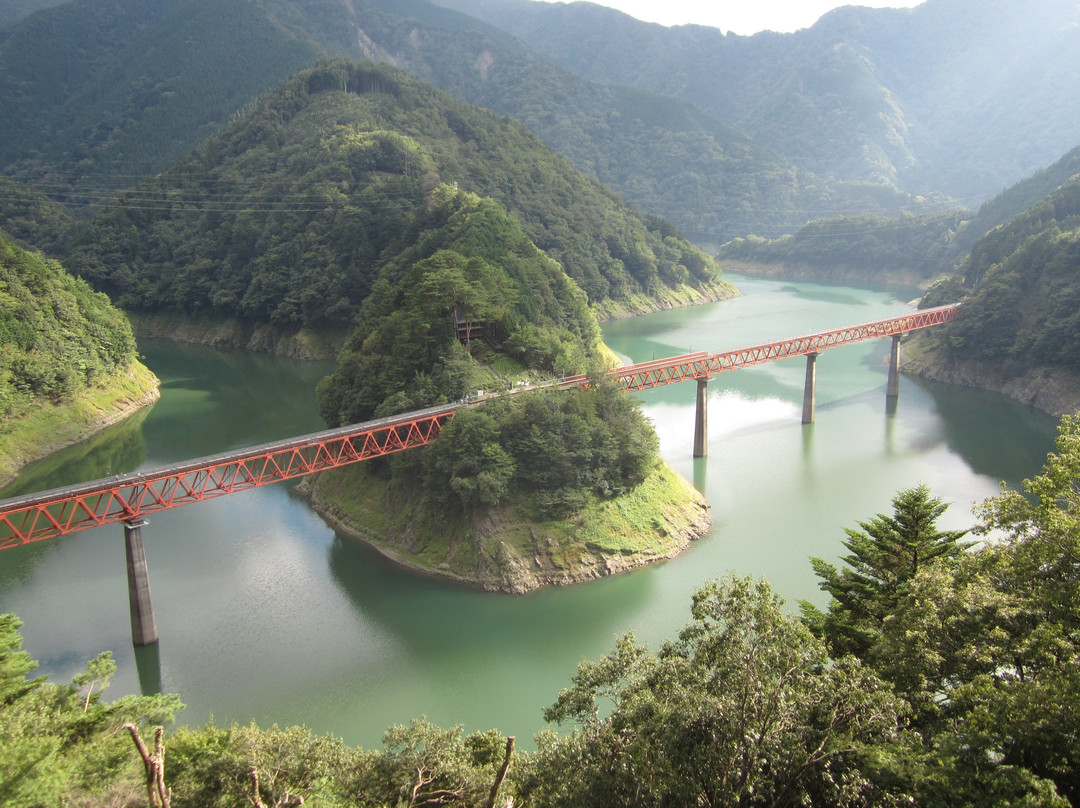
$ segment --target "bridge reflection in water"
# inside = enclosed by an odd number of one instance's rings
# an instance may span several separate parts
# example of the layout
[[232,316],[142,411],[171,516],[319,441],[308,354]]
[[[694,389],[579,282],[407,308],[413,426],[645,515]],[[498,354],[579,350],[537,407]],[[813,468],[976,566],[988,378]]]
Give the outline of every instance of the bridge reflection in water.
[[[140,530],[149,514],[394,453],[430,443],[459,408],[483,404],[486,396],[188,461],[153,470],[107,478],[0,501],[0,550],[120,521],[125,524],[134,644],[138,646],[157,641]],[[917,311],[907,315],[719,352],[700,352],[616,368],[607,374],[628,393],[693,379],[698,382],[694,457],[707,454],[707,385],[709,377],[733,370],[799,356],[807,357],[802,423],[813,422],[817,355],[824,350],[867,340],[892,337],[886,396],[893,400],[898,394],[900,339],[904,334],[954,320],[959,316],[960,304]],[[499,395],[514,395],[539,389],[583,387],[591,382],[586,374],[514,390]]]

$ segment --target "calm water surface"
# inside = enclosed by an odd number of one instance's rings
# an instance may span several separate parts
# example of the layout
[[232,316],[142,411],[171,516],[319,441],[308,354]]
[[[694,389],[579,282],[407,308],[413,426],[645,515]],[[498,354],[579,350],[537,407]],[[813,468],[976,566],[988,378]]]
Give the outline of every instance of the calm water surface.
[[[332,530],[283,484],[155,515],[144,532],[160,643],[137,651],[131,646],[122,528],[111,526],[0,553],[0,612],[16,612],[24,622],[25,647],[53,679],[66,682],[102,649],[112,650],[120,667],[107,696],[159,689],[183,696],[183,723],[302,724],[364,746],[378,746],[384,728],[422,715],[443,726],[463,724],[468,731],[494,727],[526,744],[578,662],[610,651],[615,637],[629,630],[653,646],[685,624],[693,588],[730,570],[767,577],[785,598],[822,602],[807,557],[838,558],[844,527],[891,510],[890,499],[900,489],[924,482],[952,505],[941,522],[946,528],[971,526],[971,504],[1040,471],[1056,433],[1054,420],[996,395],[903,378],[898,406],[888,414],[884,394],[888,339],[826,352],[818,359],[817,422],[799,424],[805,359],[795,359],[713,377],[709,399],[709,458],[691,458],[695,385],[683,384],[641,395],[646,414],[656,423],[665,460],[705,492],[712,506],[714,531],[673,561],[595,583],[519,596],[489,594],[405,572]],[[140,346],[163,383],[160,403],[92,442],[32,467],[4,496],[129,471],[321,429],[312,387],[332,366],[148,342]],[[640,361],[699,350],[717,350],[904,313],[905,295],[847,287],[735,278],[744,295],[737,300],[606,324],[605,339],[623,358]]]

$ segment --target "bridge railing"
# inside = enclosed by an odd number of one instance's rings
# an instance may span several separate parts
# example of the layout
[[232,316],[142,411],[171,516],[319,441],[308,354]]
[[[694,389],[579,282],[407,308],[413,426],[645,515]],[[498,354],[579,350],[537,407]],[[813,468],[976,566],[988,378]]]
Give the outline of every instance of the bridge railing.
[[454,404],[414,412],[188,461],[168,468],[124,475],[0,501],[0,550],[101,525],[136,520],[160,511],[365,460],[380,457],[429,443],[462,404]]
[[742,347],[715,353],[703,352],[616,369],[612,373],[620,382],[625,391],[639,391],[670,383],[707,378],[717,374],[792,357],[816,354],[828,349],[872,339],[902,335],[912,331],[948,322],[956,318],[959,312],[959,303],[919,311],[885,320],[873,321],[837,329],[812,333],[779,341]]

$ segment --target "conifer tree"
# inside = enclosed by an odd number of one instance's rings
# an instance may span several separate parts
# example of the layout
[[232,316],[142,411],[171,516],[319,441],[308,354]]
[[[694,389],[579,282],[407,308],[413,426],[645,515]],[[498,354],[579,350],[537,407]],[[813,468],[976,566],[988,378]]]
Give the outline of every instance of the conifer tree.
[[842,570],[820,558],[811,558],[812,567],[820,579],[819,586],[833,598],[824,612],[808,602],[800,602],[804,621],[830,644],[834,658],[849,653],[863,659],[879,637],[883,621],[895,608],[906,584],[922,569],[935,562],[947,562],[956,558],[966,545],[962,540],[968,531],[940,531],[935,523],[949,506],[939,498],[931,496],[928,486],[920,485],[900,492],[893,499],[893,516],[878,514],[871,520],[858,523],[861,530],[845,528],[847,535],[844,545],[851,553],[842,557],[846,566]]

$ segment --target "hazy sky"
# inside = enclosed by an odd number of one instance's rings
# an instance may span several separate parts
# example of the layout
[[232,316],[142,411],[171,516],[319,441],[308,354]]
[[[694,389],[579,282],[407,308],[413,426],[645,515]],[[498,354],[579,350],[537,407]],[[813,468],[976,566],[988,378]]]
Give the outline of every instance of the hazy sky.
[[847,5],[874,7],[909,8],[920,4],[924,0],[854,0],[846,3],[835,0],[591,0],[601,5],[616,8],[640,20],[670,25],[693,23],[711,26],[743,35],[748,35],[764,30],[790,32],[813,25],[824,13],[836,7]]

